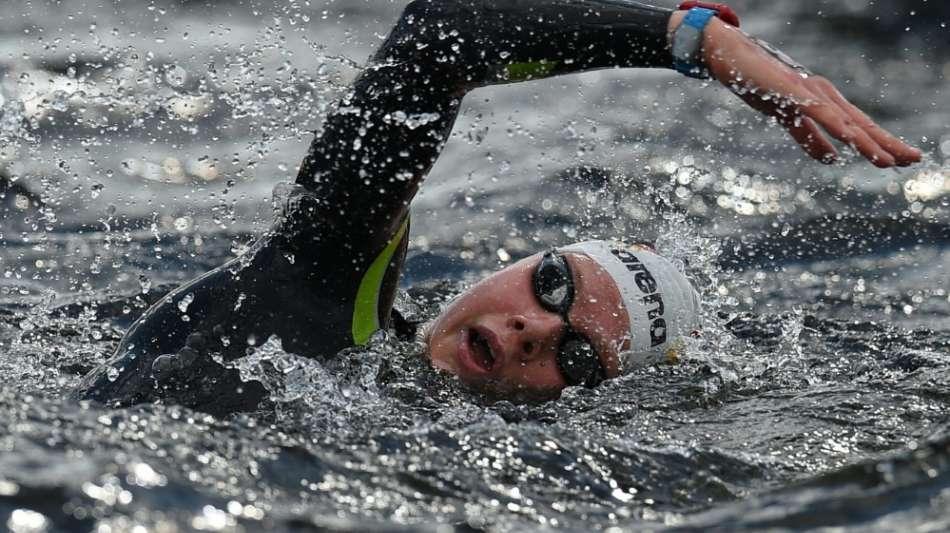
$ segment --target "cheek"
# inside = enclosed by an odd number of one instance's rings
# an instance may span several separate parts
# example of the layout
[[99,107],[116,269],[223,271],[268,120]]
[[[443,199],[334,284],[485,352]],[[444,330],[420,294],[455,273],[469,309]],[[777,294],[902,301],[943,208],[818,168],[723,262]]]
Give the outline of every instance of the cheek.
[[456,347],[453,342],[452,336],[444,334],[437,330],[432,329],[427,340],[427,354],[430,360],[431,364],[435,367],[453,374],[457,374]]
[[441,329],[452,328],[456,329],[463,325],[476,323],[480,317],[491,314],[512,314],[525,312],[522,286],[512,282],[504,283],[482,284],[477,285],[457,298],[448,305],[436,321],[436,326]]
[[520,262],[494,274],[476,284],[464,294],[479,303],[478,304],[485,307],[504,308],[510,307],[532,295],[531,284],[530,280],[533,269],[529,261],[525,260]]
[[571,322],[579,329],[586,333],[596,333],[599,338],[613,342],[625,336],[627,332],[627,319],[625,311],[616,304],[596,302],[578,306],[570,315]]
[[441,333],[448,328],[449,329],[456,328],[465,321],[468,316],[472,314],[472,310],[477,307],[477,297],[469,291],[461,294],[446,305],[436,320],[434,327],[434,333]]

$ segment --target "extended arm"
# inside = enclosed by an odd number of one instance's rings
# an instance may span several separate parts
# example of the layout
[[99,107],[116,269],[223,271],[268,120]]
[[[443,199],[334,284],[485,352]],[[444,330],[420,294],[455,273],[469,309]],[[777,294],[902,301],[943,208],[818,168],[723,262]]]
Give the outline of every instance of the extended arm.
[[[449,135],[465,91],[482,86],[610,67],[672,67],[668,36],[678,25],[684,13],[618,0],[416,0],[408,5],[393,31],[339,106],[328,116],[300,169],[297,182],[314,192],[320,203],[309,214],[310,220],[334,226],[332,233],[352,239],[379,239],[378,248],[395,235],[422,180],[435,161]],[[829,81],[819,76],[809,76],[776,59],[745,34],[715,19],[705,33],[704,56],[713,76],[755,108],[776,118],[813,158],[831,163],[838,154],[821,129],[856,149],[878,166],[906,165],[919,160],[921,153],[890,135],[843,98]]]

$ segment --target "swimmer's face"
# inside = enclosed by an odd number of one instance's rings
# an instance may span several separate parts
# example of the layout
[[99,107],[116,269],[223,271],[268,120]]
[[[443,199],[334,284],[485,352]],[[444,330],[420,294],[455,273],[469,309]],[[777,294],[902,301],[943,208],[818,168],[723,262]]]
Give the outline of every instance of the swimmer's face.
[[[544,254],[536,254],[509,266],[477,284],[454,300],[429,328],[425,339],[433,365],[458,376],[465,385],[494,396],[512,399],[555,399],[568,382],[559,365],[557,357],[568,329],[562,316],[545,308],[535,294],[532,278]],[[573,303],[567,313],[570,329],[588,340],[595,349],[607,379],[619,375],[619,354],[627,345],[628,320],[619,291],[605,270],[587,256],[564,252],[563,257],[569,265],[575,288]]]

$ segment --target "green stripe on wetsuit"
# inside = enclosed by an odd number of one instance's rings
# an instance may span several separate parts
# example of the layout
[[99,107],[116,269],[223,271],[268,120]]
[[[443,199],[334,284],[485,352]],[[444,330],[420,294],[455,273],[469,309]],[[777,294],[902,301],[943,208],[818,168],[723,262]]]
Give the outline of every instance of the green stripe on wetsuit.
[[542,78],[550,74],[557,65],[557,61],[549,61],[544,60],[536,62],[514,63],[506,65],[505,70],[509,81],[517,81]]
[[380,292],[388,266],[407,230],[409,222],[407,218],[389,243],[369,267],[360,283],[355,301],[352,323],[352,336],[355,344],[360,345],[367,343],[371,335],[380,328],[378,306]]

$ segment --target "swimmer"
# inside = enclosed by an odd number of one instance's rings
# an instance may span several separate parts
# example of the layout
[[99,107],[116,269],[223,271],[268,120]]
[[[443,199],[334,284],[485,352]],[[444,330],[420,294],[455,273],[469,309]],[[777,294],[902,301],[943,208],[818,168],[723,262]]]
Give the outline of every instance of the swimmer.
[[[839,156],[830,138],[846,143],[878,167],[906,166],[920,160],[921,153],[882,129],[843,97],[827,79],[813,74],[774,48],[739,31],[737,17],[725,6],[687,2],[674,11],[621,0],[416,0],[410,3],[363,73],[327,117],[301,165],[296,182],[276,222],[247,253],[174,290],[148,310],[130,329],[109,361],[86,376],[73,396],[119,406],[152,401],[174,402],[215,414],[257,409],[268,393],[258,381],[242,382],[236,369],[225,366],[274,335],[288,352],[309,357],[331,357],[344,348],[367,343],[374,331],[388,327],[399,273],[408,246],[410,202],[447,141],[465,94],[480,87],[607,68],[655,67],[675,69],[690,77],[716,79],[757,110],[777,119],[809,156],[829,164]],[[592,241],[546,250],[519,261],[471,287],[424,329],[427,354],[433,366],[456,375],[465,385],[496,397],[554,399],[567,386],[593,387],[638,365],[673,357],[683,337],[692,334],[700,312],[698,297],[684,274],[650,248]]]

